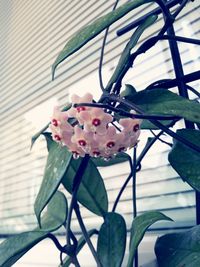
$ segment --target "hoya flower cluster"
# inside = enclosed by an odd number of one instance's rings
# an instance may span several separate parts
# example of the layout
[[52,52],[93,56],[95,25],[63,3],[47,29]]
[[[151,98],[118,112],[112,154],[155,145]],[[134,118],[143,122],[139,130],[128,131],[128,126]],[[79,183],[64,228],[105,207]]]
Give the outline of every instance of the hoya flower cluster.
[[[67,111],[63,112],[57,107],[55,107],[51,121],[50,128],[52,132],[52,139],[60,143],[68,148],[68,150],[72,152],[74,158],[84,157],[86,153],[93,157],[102,157],[105,159],[109,159],[114,156],[119,152],[127,150],[127,148],[133,147],[137,142],[140,132],[140,125],[141,121],[137,119],[127,118],[123,118],[116,122],[111,114],[107,113],[103,108],[83,106],[75,107],[73,105],[80,103],[93,103],[93,97],[89,92],[82,97],[75,95],[72,96],[72,107]],[[73,124],[68,123],[70,118],[74,118],[75,119]]]

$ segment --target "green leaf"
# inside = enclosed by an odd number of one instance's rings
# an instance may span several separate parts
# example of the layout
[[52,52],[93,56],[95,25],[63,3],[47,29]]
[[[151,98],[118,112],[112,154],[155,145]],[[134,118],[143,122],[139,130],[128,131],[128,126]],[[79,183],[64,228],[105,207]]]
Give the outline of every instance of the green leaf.
[[[47,210],[44,214],[41,219],[41,228],[36,228],[35,231],[39,231],[42,230],[50,232],[56,230],[66,221],[67,217],[68,209],[67,200],[65,196],[62,192],[58,191],[56,191],[56,192],[53,196],[49,202],[47,206]],[[58,211],[59,209],[59,213]]]
[[[78,240],[77,250],[76,251],[76,255],[78,254],[86,243],[86,242],[83,236]],[[69,256],[67,256],[63,261],[63,265],[59,265],[59,267],[66,267],[70,266],[71,262],[71,260]],[[96,229],[92,229],[88,231],[88,236],[90,237],[95,234],[97,234],[97,230]]]
[[[86,169],[83,176],[79,189],[78,188],[77,198],[80,203],[91,211],[98,215],[103,216],[108,209],[108,202],[107,193],[104,184],[103,180],[97,168],[91,160],[90,160]],[[67,190],[68,192],[72,193],[72,190],[73,180],[80,164],[82,159],[74,160],[72,159],[68,169],[64,176],[62,180],[62,182],[64,186]]]
[[106,87],[106,89],[111,88],[114,83],[115,83],[121,74],[129,68],[130,64],[129,59],[131,54],[131,50],[135,47],[138,41],[145,29],[152,25],[157,19],[158,16],[156,15],[152,15],[148,17],[147,18],[142,24],[140,24],[131,37],[125,48],[122,53],[116,68],[113,74]]
[[104,222],[101,227],[99,233],[98,241],[97,246],[97,253],[101,262],[103,267],[120,267],[124,256],[126,244],[126,226],[124,218],[119,214],[112,212],[111,213],[107,213],[104,219]]
[[[181,178],[189,184],[195,189],[199,191],[200,191],[200,170],[199,166],[200,160],[200,153],[197,152],[184,145],[184,144],[176,140],[174,140],[174,144],[172,149],[169,154],[168,159],[170,163],[172,166],[181,177]],[[200,147],[200,134],[199,130],[187,129],[182,129],[177,131],[177,134],[183,137],[194,144]]]
[[97,19],[93,22],[91,24],[87,25],[74,34],[74,35],[67,43],[63,49],[58,56],[52,67],[52,75],[54,79],[54,76],[55,70],[60,63],[72,54],[74,53],[87,43],[89,41],[95,37],[101,32],[115,22],[132,10],[138,7],[143,4],[150,2],[150,0],[135,0],[127,3],[126,3],[115,10],[110,12],[107,14]]
[[46,125],[39,131],[34,135],[32,136],[31,141],[31,148],[32,148],[34,144],[41,134],[48,128],[50,123],[49,123]]
[[200,266],[200,226],[198,225],[188,230],[183,232],[167,234],[157,239],[155,247],[155,251],[158,261],[159,267],[196,267]]
[[152,90],[144,90],[139,92],[133,96],[132,101],[132,102],[136,104],[146,112],[146,114],[173,115],[182,117],[190,121],[196,122],[200,122],[200,104],[195,101],[188,100],[172,92],[165,89],[154,89]]
[[19,259],[29,250],[39,242],[47,237],[49,232],[54,231],[61,227],[66,220],[67,214],[67,202],[65,196],[61,192],[57,192],[53,197],[49,203],[47,207],[47,211],[42,218],[42,229],[37,228],[32,231],[19,234],[11,237],[7,239],[0,244],[0,267],[8,267],[13,266],[14,263]]
[[72,155],[71,154],[66,148],[53,141],[51,141],[48,137],[47,141],[49,152],[45,169],[43,180],[38,194],[35,202],[34,207],[35,213],[39,223],[40,225],[40,216],[42,211],[45,207],[53,195],[56,191],[61,182],[62,179],[70,163]]
[[132,267],[133,265],[134,256],[137,248],[145,233],[149,226],[150,226],[154,223],[161,220],[171,220],[170,218],[159,212],[155,211],[149,211],[151,212],[147,212],[141,215],[136,217],[133,221],[131,229],[130,245],[129,247],[130,251],[128,261],[127,267]]
[[49,132],[44,132],[41,134],[45,137],[47,146],[48,153],[52,145],[52,142],[54,142],[52,138],[52,134]]
[[133,95],[138,92],[136,90],[132,85],[128,84],[125,84],[125,89],[121,92],[120,97],[124,97],[126,99],[131,100]]
[[130,156],[126,153],[123,152],[119,153],[113,158],[107,161],[101,158],[92,158],[92,160],[96,166],[100,167],[104,167],[109,166],[120,163],[128,161],[130,158]]
[[[144,119],[142,122],[142,123],[140,127],[142,129],[147,129],[156,130],[160,130],[160,128],[156,126],[152,123],[149,121]],[[175,123],[175,121],[173,125],[172,126],[172,121],[170,120],[163,120],[161,121],[157,120],[163,124],[163,125],[168,127],[168,126],[172,127]]]

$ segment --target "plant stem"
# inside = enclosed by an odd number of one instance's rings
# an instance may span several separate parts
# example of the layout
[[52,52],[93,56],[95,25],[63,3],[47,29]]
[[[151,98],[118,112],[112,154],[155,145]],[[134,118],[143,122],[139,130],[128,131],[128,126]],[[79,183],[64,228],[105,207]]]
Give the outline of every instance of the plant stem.
[[[136,166],[137,164],[136,159],[137,155],[136,154],[137,150],[137,146],[135,146],[133,151],[133,155],[132,170],[132,180],[133,182],[132,187],[133,203],[133,220],[137,215],[137,205],[136,188]],[[135,253],[134,261],[135,265],[135,267],[138,267],[138,248]]]
[[[159,141],[171,147],[172,147],[172,143],[170,143],[160,138],[158,138]],[[156,135],[153,130],[150,130],[150,132],[151,132],[153,136],[157,136]]]
[[76,203],[76,198],[77,194],[82,178],[83,175],[86,169],[90,158],[89,155],[86,155],[82,160],[80,165],[77,171],[73,181],[72,192],[72,197],[68,213],[67,221],[66,226],[66,235],[67,245],[71,245],[70,232],[71,231],[70,228],[71,220],[74,207],[74,206]]
[[74,107],[78,107],[83,106],[93,107],[109,109],[109,110],[117,113],[120,115],[131,118],[148,119],[165,120],[174,120],[181,119],[181,117],[180,116],[170,115],[161,115],[151,114],[151,115],[143,113],[144,114],[133,114],[118,108],[112,106],[108,104],[96,103],[77,103],[79,104],[74,104]]
[[[142,160],[152,146],[156,141],[163,133],[163,131],[160,131],[159,134],[158,134],[149,142],[147,144],[139,156],[137,160],[136,167],[136,169],[139,165],[140,166]],[[112,211],[113,212],[115,212],[117,205],[121,197],[121,196],[130,180],[131,180],[132,176],[132,165],[130,165],[131,167],[131,171],[129,175],[125,181],[118,194],[113,206]]]
[[[163,124],[156,120],[152,119],[148,119],[149,121],[162,130],[172,137],[176,139],[185,145],[198,152],[200,152],[200,147],[196,145],[179,135],[174,132],[167,127],[163,125]],[[107,93],[105,96],[111,100],[121,103],[130,108],[134,110],[140,114],[144,114],[143,110],[141,108],[127,100],[125,100],[113,94],[109,95],[109,97]]]
[[77,258],[77,256],[73,256],[72,259],[72,264],[73,262],[76,267],[81,267]]
[[48,233],[47,238],[49,238],[53,241],[55,245],[58,249],[60,252],[65,253],[65,250],[63,246],[61,246],[61,245],[55,235],[54,235],[50,233]]
[[173,14],[173,17],[176,18],[182,10],[187,3],[188,2],[190,1],[188,0],[183,0],[180,5],[177,9]]
[[137,146],[135,146],[133,150],[133,158],[132,167],[133,165],[132,170],[132,183],[133,183],[132,187],[133,203],[133,217],[134,219],[137,215],[137,211],[136,198],[136,167],[137,163],[136,160],[136,156]]
[[76,203],[74,208],[79,224],[84,237],[86,242],[87,243],[96,262],[98,267],[102,267],[102,266],[100,262],[97,254],[93,245],[87,232],[86,228],[82,219],[78,203]]
[[186,85],[187,89],[189,90],[199,98],[200,98],[200,93],[192,87],[188,85]]
[[[177,86],[177,85],[179,81],[175,78],[176,79],[168,79],[158,80],[147,86],[145,90],[152,90],[158,88],[169,89],[174,87]],[[198,80],[200,76],[200,71],[196,71],[182,76],[182,80],[186,83],[188,83]],[[187,88],[189,86],[186,84]],[[190,89],[189,87],[188,89]],[[198,92],[197,93],[198,95]]]

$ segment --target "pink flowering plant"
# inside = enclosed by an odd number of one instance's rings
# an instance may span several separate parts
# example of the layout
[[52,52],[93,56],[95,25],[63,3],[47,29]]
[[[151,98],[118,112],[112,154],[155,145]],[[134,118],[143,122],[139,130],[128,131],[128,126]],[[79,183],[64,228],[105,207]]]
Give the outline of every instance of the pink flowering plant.
[[[90,157],[101,158],[108,161],[109,160],[120,152],[126,151],[127,149],[135,146],[140,133],[140,128],[141,120],[132,118],[123,118],[116,121],[111,113],[106,112],[103,108],[99,107],[87,106],[88,104],[92,103],[93,97],[89,92],[82,97],[76,95],[72,95],[72,106],[69,110],[64,112],[60,111],[58,107],[55,107],[51,122],[49,127],[52,133],[52,139],[68,149],[72,154],[73,158],[76,159],[80,157],[85,157],[87,153]],[[74,119],[75,121],[73,127],[67,120],[70,119]],[[83,105],[74,107],[78,103],[86,103],[86,106]]]
[[[29,250],[45,238],[50,238],[60,252],[60,266],[68,267],[71,263],[76,266],[84,266],[79,260],[77,255],[86,243],[91,251],[97,266],[105,267],[138,266],[138,255],[137,248],[148,228],[157,221],[164,220],[173,221],[160,211],[147,211],[137,216],[136,185],[136,174],[142,167],[142,161],[149,149],[153,149],[155,142],[161,141],[170,147],[168,159],[171,165],[183,180],[193,188],[197,197],[197,210],[199,212],[200,170],[200,136],[199,131],[200,119],[199,92],[187,84],[199,78],[199,71],[185,75],[179,60],[179,53],[177,42],[199,45],[199,40],[174,35],[173,23],[182,10],[189,1],[177,1],[172,5],[162,0],[154,0],[158,8],[138,21],[132,28],[137,26],[120,56],[119,61],[108,83],[104,87],[101,74],[105,42],[109,27],[134,9],[151,1],[147,0],[131,0],[116,9],[117,1],[112,11],[79,30],[67,43],[58,56],[52,68],[53,80],[57,66],[104,30],[106,30],[100,57],[99,72],[100,88],[102,92],[100,99],[94,99],[90,91],[81,97],[75,94],[71,96],[70,104],[63,108],[54,107],[50,121],[43,129],[32,138],[32,146],[41,134],[46,138],[48,152],[48,156],[43,179],[39,192],[36,198],[34,208],[39,226],[31,231],[16,235],[5,240],[0,246],[0,266],[5,267],[11,266]],[[174,63],[175,79],[165,79],[157,81],[149,85],[143,90],[138,91],[130,84],[122,86],[125,75],[134,64],[136,58],[162,40],[168,40],[172,58]],[[161,237],[156,241],[155,250],[159,267],[200,267],[200,226],[198,225],[184,232],[167,234]],[[130,173],[118,194],[113,206],[108,208],[108,193],[98,167],[113,166],[126,161],[130,163]],[[116,212],[117,206],[130,181],[132,181],[133,217],[131,228],[127,230],[126,221],[123,215]],[[102,217],[103,223],[96,229],[87,229],[81,214],[82,205],[95,215]],[[145,30],[156,22],[159,12],[163,17],[163,25],[156,35],[149,38],[139,45],[138,40]],[[152,131],[154,137],[149,139],[139,156],[136,152],[143,129]],[[83,236],[78,241],[77,234],[72,230],[71,222],[73,212],[78,222]],[[54,232],[63,226],[66,234],[66,244],[62,246]],[[173,143],[167,143],[161,137],[166,134],[173,138]],[[188,89],[198,98],[191,101],[188,96]],[[98,240],[95,247],[91,239],[94,234]],[[181,120],[185,123],[181,129],[176,123]],[[197,225],[200,223],[200,215],[197,211]],[[177,88],[177,93],[171,92],[169,88]],[[71,194],[71,198],[65,196],[65,190]],[[127,244],[128,242],[128,254],[124,262]],[[130,237],[127,242],[128,230],[130,230]],[[174,124],[178,130],[173,130]],[[63,188],[62,193],[57,189]],[[172,6],[176,7],[171,11]]]

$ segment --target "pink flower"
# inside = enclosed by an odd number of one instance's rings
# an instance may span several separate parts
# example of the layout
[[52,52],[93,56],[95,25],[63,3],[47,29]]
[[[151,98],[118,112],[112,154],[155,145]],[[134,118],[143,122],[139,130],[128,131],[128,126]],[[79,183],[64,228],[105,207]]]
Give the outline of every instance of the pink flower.
[[86,153],[84,152],[82,148],[75,143],[73,143],[71,142],[67,147],[70,152],[72,152],[74,159],[76,159],[80,157],[84,157]]
[[123,126],[123,131],[126,133],[124,134],[130,135],[134,134],[139,131],[141,122],[142,121],[138,119],[126,118],[122,118],[124,119],[120,119],[119,122],[120,125]]
[[89,133],[80,128],[77,124],[74,128],[74,134],[71,139],[72,143],[76,143],[77,146],[82,148],[85,152],[89,152],[89,148],[93,140],[93,134],[94,133],[90,132]]
[[137,140],[140,134],[140,125],[142,121],[138,119],[126,118],[119,120],[119,123],[123,128],[122,134],[124,134],[125,139],[125,142],[124,142],[127,147],[132,147],[136,145],[137,144]]
[[[121,143],[123,143],[124,139],[124,135],[120,134],[122,133],[117,133],[117,131],[115,127],[113,126],[109,126],[104,135],[99,135],[97,132],[94,136],[94,138],[98,144],[100,155],[105,158],[109,158],[119,152],[119,148],[121,148]],[[124,146],[123,144],[123,148],[124,150]]]
[[79,97],[78,95],[74,94],[71,97],[72,102],[72,106],[67,112],[67,113],[69,117],[73,117],[77,119],[80,125],[83,125],[83,122],[80,116],[80,113],[81,115],[83,111],[88,111],[92,108],[84,106],[74,108],[73,105],[73,104],[86,103],[92,103],[93,97],[90,93],[86,93],[83,97]]
[[49,128],[51,129],[52,133],[52,137],[54,141],[60,142],[66,145],[66,143],[67,145],[70,139],[71,141],[71,137],[73,133],[73,128],[68,122],[68,117],[67,112],[61,112],[58,106],[55,106],[54,109],[53,114]]
[[81,112],[80,117],[83,122],[84,126],[84,130],[88,132],[92,131],[93,132],[98,132],[98,134],[104,134],[106,131],[109,123],[113,121],[113,117],[109,114],[105,112],[104,111],[103,109],[99,108],[91,108],[90,111]]
[[[111,114],[107,113],[101,108],[83,106],[83,107],[72,108],[66,112],[61,112],[58,107],[55,107],[51,121],[50,128],[52,132],[53,139],[57,142],[59,142],[66,146],[70,152],[72,152],[74,158],[84,157],[87,153],[92,157],[101,157],[108,160],[118,153],[134,146],[137,144],[140,133],[140,128],[141,120],[129,118],[120,119],[118,128],[111,124],[113,118]],[[72,104],[79,103],[92,103],[93,96],[89,93],[81,97],[74,95],[72,97]],[[76,125],[69,124],[68,119],[70,117],[76,118]]]

